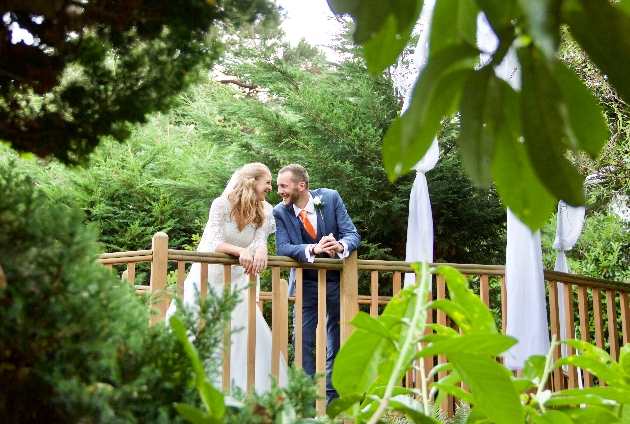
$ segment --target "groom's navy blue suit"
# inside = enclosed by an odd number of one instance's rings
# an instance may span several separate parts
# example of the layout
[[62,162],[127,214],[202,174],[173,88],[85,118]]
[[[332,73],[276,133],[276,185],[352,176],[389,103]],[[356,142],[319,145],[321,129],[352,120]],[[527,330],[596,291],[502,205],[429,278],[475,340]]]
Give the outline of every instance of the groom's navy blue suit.
[[[276,247],[278,255],[291,257],[306,262],[306,249],[308,245],[317,243],[321,238],[332,233],[337,241],[343,241],[347,246],[349,252],[356,250],[360,242],[360,237],[337,191],[324,188],[309,191],[312,197],[322,196],[323,208],[316,209],[317,223],[317,238],[313,239],[306,231],[300,220],[295,214],[293,205],[285,206],[282,202],[274,208],[273,213],[276,223]],[[306,373],[313,376],[315,371],[315,359],[313,353],[317,325],[318,287],[318,270],[303,270],[303,312],[302,339],[303,367]],[[326,364],[327,374],[327,394],[329,401],[338,396],[331,383],[332,365],[340,346],[340,332],[339,328],[340,312],[340,271],[327,271],[326,301],[327,305],[327,360]],[[295,292],[295,269],[290,273],[289,297]],[[328,254],[322,253],[316,257],[329,258]]]

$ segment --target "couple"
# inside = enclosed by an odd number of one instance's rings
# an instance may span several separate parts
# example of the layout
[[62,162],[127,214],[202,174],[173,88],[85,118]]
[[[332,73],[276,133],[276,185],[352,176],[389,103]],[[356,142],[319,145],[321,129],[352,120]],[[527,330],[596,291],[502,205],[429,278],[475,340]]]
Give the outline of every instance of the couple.
[[[258,274],[267,267],[266,243],[269,234],[276,232],[277,254],[312,263],[316,257],[345,257],[358,248],[360,238],[338,193],[328,189],[309,190],[309,178],[306,169],[299,165],[288,165],[279,171],[277,181],[279,193],[284,200],[274,208],[263,200],[271,188],[271,172],[262,163],[251,163],[236,171],[222,195],[213,201],[198,251],[224,253],[239,256],[239,265],[232,268],[232,287],[242,289],[249,284],[247,273]],[[317,319],[317,270],[303,270],[303,368],[312,377],[315,370],[314,348]],[[327,271],[327,395],[330,401],[338,396],[331,385],[332,363],[339,349],[339,271]],[[256,304],[252,306],[256,308],[256,352],[255,389],[260,393],[270,389],[271,355],[271,332]],[[236,386],[246,391],[247,330],[232,334],[231,378]],[[200,264],[194,264],[184,284],[184,305],[195,305],[195,293],[199,290]],[[232,328],[247,328],[247,291],[241,291],[241,301],[232,313]],[[223,277],[222,265],[211,265],[208,274],[209,283],[217,293],[222,293]],[[280,385],[286,385],[286,363],[281,363]],[[295,291],[295,270],[291,270],[289,296]],[[166,317],[175,312],[173,303]]]

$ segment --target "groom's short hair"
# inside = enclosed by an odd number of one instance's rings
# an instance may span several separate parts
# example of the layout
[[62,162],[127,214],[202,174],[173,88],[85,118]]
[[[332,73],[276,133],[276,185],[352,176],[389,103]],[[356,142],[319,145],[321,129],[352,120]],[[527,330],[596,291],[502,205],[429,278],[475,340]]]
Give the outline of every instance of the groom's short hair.
[[307,190],[309,186],[309,176],[307,170],[302,166],[298,164],[291,164],[282,168],[277,174],[281,174],[287,172],[292,172],[292,181],[296,184],[303,181],[306,185]]

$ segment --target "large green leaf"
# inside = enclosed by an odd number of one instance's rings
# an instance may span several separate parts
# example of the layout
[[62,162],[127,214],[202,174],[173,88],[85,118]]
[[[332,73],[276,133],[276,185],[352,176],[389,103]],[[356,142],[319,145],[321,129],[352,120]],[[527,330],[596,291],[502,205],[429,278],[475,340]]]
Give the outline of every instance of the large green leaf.
[[438,424],[440,422],[424,414],[422,406],[416,399],[406,395],[397,395],[390,398],[389,405],[395,410],[403,413],[415,423],[422,424]]
[[468,316],[472,326],[471,331],[489,333],[493,334],[497,332],[494,318],[482,300],[468,288],[468,284],[465,278],[460,272],[453,268],[448,266],[440,266],[435,269],[434,273],[444,276],[448,288],[451,301],[457,304],[463,308]]
[[525,422],[519,398],[505,368],[492,358],[478,355],[456,354],[447,354],[448,360],[452,362],[471,392],[475,399],[475,406],[480,409],[483,414],[497,424],[517,424]]
[[461,122],[461,129],[459,141],[461,161],[475,185],[479,187],[487,187],[492,181],[491,165],[494,149],[494,139],[486,127],[486,118],[489,114],[489,109],[495,108],[492,92],[489,87],[496,78],[492,67],[488,66],[471,74],[465,84],[460,104]]
[[461,337],[451,338],[434,343],[424,348],[418,354],[419,357],[432,356],[440,354],[458,353],[463,354],[476,354],[481,355],[496,356],[506,351],[512,346],[517,343],[516,339],[510,337],[502,334],[473,333],[471,334],[463,334]]
[[473,0],[441,0],[436,3],[434,10],[431,24],[430,51],[430,55],[434,55],[439,51],[450,45],[455,45],[463,42],[472,46],[476,46],[476,25],[478,10],[477,6]]
[[365,47],[364,51],[370,72],[379,73],[389,65],[394,62],[404,47],[419,17],[423,3],[423,0],[327,0],[331,8],[338,15],[348,14],[352,16],[356,25],[354,35],[355,41]]
[[373,74],[379,74],[388,66],[392,64],[400,54],[410,37],[413,26],[410,27],[401,32],[398,31],[396,19],[394,15],[390,14],[375,36],[364,43],[363,52],[368,66],[368,70]]
[[459,99],[464,81],[473,68],[478,54],[478,50],[466,45],[456,45],[447,47],[431,57],[414,88],[410,105],[406,112],[391,125],[383,141],[383,160],[388,176],[392,180],[410,170],[425,154],[440,128],[442,118],[452,113]]
[[519,94],[507,83],[496,78],[493,84],[489,86],[492,99],[490,106],[488,128],[495,134],[495,145],[492,170],[497,189],[505,206],[510,209],[519,219],[533,230],[540,228],[546,221],[556,207],[557,200],[548,192],[535,173],[530,163],[523,143],[518,140],[522,134],[520,116]]
[[573,424],[591,424],[595,423],[600,424],[606,424],[621,423],[622,421],[611,412],[603,407],[597,406],[587,406],[584,408],[575,408],[560,410],[570,418]]
[[341,397],[334,399],[327,408],[327,414],[329,417],[334,418],[354,405],[364,400],[365,395],[362,393],[352,393]]
[[220,424],[221,420],[211,417],[207,415],[201,410],[195,407],[186,404],[178,403],[174,403],[175,408],[181,417],[194,424]]
[[630,344],[625,344],[627,345],[622,346],[620,350],[619,360],[619,364],[621,367],[626,376],[630,378]]
[[357,329],[350,336],[340,349],[335,360],[332,375],[332,384],[341,397],[355,393],[364,394],[374,379],[377,369],[384,338],[380,335],[373,332]]
[[564,127],[566,123],[561,113],[562,103],[562,95],[557,83],[557,77],[550,67],[548,62],[533,44],[517,50],[522,69],[521,115],[523,122],[523,131],[525,139],[525,145],[532,167],[549,192],[573,206],[583,205],[585,201],[583,186],[583,178],[565,157],[566,147],[562,140]]
[[569,125],[565,131],[569,140],[571,147],[575,150],[579,149],[587,153],[594,160],[607,141],[609,134],[608,126],[597,100],[593,94],[577,76],[574,72],[569,69],[562,61],[556,61],[556,74],[568,116]]
[[560,33],[559,29],[560,21],[560,7],[562,2],[559,0],[517,0],[525,15],[529,33],[544,54],[547,59],[554,59],[560,39]]
[[616,7],[607,0],[568,0],[563,3],[562,18],[570,27],[570,33],[578,42],[601,71],[608,76],[609,81],[626,101],[630,102],[630,54],[630,15],[626,7]]
[[574,355],[561,358],[554,364],[555,367],[559,367],[563,365],[568,365],[582,368],[597,377],[601,380],[605,381],[608,385],[626,389],[630,389],[630,384],[626,381],[625,376],[620,366],[614,362],[609,366],[592,357],[581,355]]
[[588,395],[596,396],[603,399],[608,399],[621,404],[630,404],[630,391],[616,387],[604,386],[599,387],[595,387],[579,389],[567,389],[553,394],[553,398],[570,397],[574,397]]

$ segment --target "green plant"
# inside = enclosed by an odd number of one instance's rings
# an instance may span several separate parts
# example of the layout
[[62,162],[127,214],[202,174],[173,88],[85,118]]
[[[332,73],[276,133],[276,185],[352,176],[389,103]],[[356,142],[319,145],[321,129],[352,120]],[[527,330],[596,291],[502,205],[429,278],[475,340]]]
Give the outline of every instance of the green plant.
[[[443,265],[429,271],[424,265],[418,285],[405,289],[387,305],[382,315],[376,318],[360,312],[350,321],[356,328],[338,354],[333,371],[333,384],[341,396],[328,407],[328,413],[332,418],[344,411],[354,417],[358,423],[377,423],[386,411],[398,411],[415,423],[435,423],[435,410],[447,393],[473,405],[467,422],[490,422],[498,424],[547,423],[617,422],[627,414],[625,405],[630,403],[630,344],[622,349],[619,363],[613,361],[605,351],[578,340],[568,340],[563,342],[576,348],[581,354],[563,358],[553,364],[552,351],[559,343],[554,340],[547,356],[534,356],[528,359],[520,379],[494,359],[517,342],[512,338],[498,333],[492,316],[481,300],[468,289],[466,279],[455,269]],[[565,390],[554,393],[545,388],[551,371],[564,365],[579,366],[607,383],[607,387]],[[450,298],[426,302],[431,273],[442,275],[448,286]],[[426,325],[426,314],[432,309],[440,309],[449,315],[461,332],[439,325]],[[399,388],[397,384],[409,369],[420,370],[420,390]],[[423,357],[444,354],[449,362],[430,370],[424,369]],[[448,376],[430,384],[438,371],[449,371]],[[466,393],[457,385],[463,381],[470,390]],[[433,330],[432,334],[424,335],[427,329]]]

